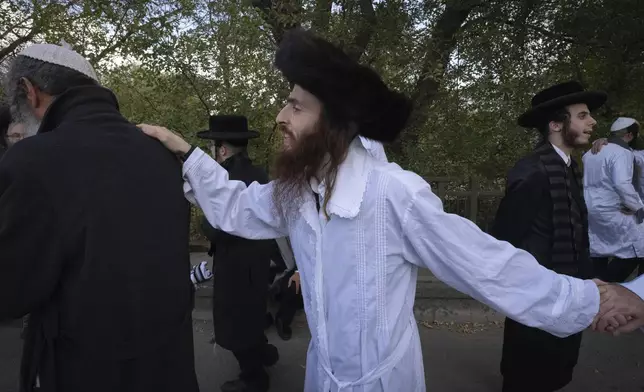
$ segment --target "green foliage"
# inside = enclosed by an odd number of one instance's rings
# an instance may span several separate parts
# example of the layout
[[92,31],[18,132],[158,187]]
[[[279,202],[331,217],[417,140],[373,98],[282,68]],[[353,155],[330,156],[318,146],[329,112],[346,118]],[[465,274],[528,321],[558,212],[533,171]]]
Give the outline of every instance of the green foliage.
[[206,128],[209,114],[243,113],[262,136],[251,143],[250,153],[256,162],[268,166],[280,141],[271,137],[274,120],[288,92],[288,86],[272,65],[275,46],[285,28],[298,24],[311,27],[381,73],[389,84],[413,97],[416,107],[402,143],[388,150],[391,159],[425,176],[479,176],[498,184],[514,161],[531,149],[537,135],[516,126],[516,117],[529,107],[530,97],[539,89],[563,80],[578,79],[589,88],[598,88],[609,92],[609,103],[595,114],[598,120],[597,136],[605,136],[612,119],[621,114],[644,119],[644,17],[644,2],[637,0],[610,1],[594,0],[393,0],[387,1],[347,0],[338,3],[331,0],[133,0],[114,2],[96,0],[75,1],[11,0],[0,3],[0,64],[30,41],[59,42],[62,38],[95,63],[104,83],[118,94],[123,113],[133,121],[162,124],[183,134],[192,142],[204,144],[195,138],[196,131]]

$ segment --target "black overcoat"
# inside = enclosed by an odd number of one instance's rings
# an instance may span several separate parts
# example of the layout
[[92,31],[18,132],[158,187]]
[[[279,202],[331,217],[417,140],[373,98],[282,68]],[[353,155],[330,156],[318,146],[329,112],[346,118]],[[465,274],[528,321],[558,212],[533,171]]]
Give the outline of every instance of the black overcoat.
[[[247,349],[265,342],[264,330],[268,291],[268,282],[271,257],[280,257],[275,240],[248,240],[213,229],[206,220],[202,225],[211,242],[211,250],[214,254],[213,313],[216,344],[231,351]],[[239,180],[248,185],[255,181],[261,184],[267,183],[269,179],[265,171],[261,168],[254,165],[245,153],[240,153],[229,158],[221,165],[228,171],[230,180]]]
[[96,85],[71,89],[57,97],[46,113],[38,134],[17,143],[7,151],[0,162],[0,319],[15,319],[31,313],[24,345],[21,372],[21,391],[31,391],[38,374],[42,392],[198,391],[194,365],[191,312],[192,285],[189,279],[189,206],[183,195],[180,162],[160,144],[145,135],[119,113],[117,100],[111,91]]
[[[506,193],[499,206],[491,234],[501,240],[507,241],[516,247],[527,251],[533,255],[540,264],[559,273],[574,275],[587,275],[587,269],[576,265],[555,267],[551,261],[553,238],[553,209],[549,178],[544,165],[536,153],[531,153],[517,162],[508,175]],[[577,361],[582,337],[581,332],[565,338],[559,338],[544,331],[523,325],[507,318],[505,324],[501,369],[505,382],[523,390],[553,391],[561,388],[570,382]],[[572,195],[576,203],[583,203],[582,184],[577,184]],[[587,221],[583,221],[584,231],[587,238]]]

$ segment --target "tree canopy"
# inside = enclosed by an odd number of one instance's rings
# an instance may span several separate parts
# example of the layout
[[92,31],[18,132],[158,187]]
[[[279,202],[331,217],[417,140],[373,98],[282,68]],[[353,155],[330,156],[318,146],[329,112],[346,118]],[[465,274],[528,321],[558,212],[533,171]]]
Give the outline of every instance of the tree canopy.
[[288,92],[288,86],[272,65],[273,55],[284,31],[295,26],[308,27],[343,47],[352,57],[376,69],[391,86],[411,96],[415,105],[411,120],[399,141],[387,149],[392,160],[423,175],[480,176],[491,180],[502,179],[511,163],[531,147],[536,135],[515,125],[517,116],[528,107],[532,94],[550,84],[575,78],[587,87],[606,91],[610,96],[607,105],[596,113],[598,135],[605,135],[610,122],[620,113],[642,118],[644,111],[644,27],[644,2],[637,0],[608,1],[602,0],[272,0],[132,0],[113,2],[94,0],[7,0],[0,5],[0,65],[6,65],[9,58],[30,42],[67,42],[94,64],[104,84],[118,94],[123,113],[133,121],[160,123],[180,132],[194,142],[195,133],[207,126],[209,113],[239,113],[248,116],[252,127],[260,131],[263,136],[252,144],[251,155],[263,165],[271,160],[277,142],[270,137],[276,115]]

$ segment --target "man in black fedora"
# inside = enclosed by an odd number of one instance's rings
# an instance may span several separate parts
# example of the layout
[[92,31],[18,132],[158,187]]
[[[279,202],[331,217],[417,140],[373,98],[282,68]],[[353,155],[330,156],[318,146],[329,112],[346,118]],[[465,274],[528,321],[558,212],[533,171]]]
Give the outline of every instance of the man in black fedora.
[[[606,93],[587,91],[577,82],[567,82],[545,89],[532,98],[532,108],[518,118],[518,125],[527,128],[536,128],[542,138],[534,151],[518,161],[508,174],[506,193],[498,209],[493,230],[493,235],[531,253],[541,265],[558,273],[584,279],[592,277],[592,266],[589,255],[588,224],[580,172],[577,164],[571,155],[574,150],[589,143],[590,137],[596,122],[591,115],[592,111],[602,106],[606,99]],[[503,392],[546,392],[558,390],[570,382],[577,361],[582,335],[578,333],[565,338],[560,338],[541,330],[529,327],[507,318],[505,324],[504,340],[501,370],[504,377]]]
[[[214,284],[213,313],[216,344],[233,352],[239,363],[241,371],[239,379],[225,383],[222,387],[222,391],[268,391],[269,381],[265,366],[270,366],[276,363],[278,359],[277,347],[267,343],[264,331],[268,290],[267,284],[271,257],[277,257],[279,253],[273,240],[248,240],[215,229],[204,219],[201,226],[211,243],[210,252],[213,256]],[[237,180],[249,185],[254,182],[262,184],[269,182],[268,176],[262,168],[254,166],[247,153],[248,140],[259,136],[259,132],[248,129],[247,120],[244,116],[222,115],[209,117],[209,129],[198,133],[198,137],[211,140],[210,150],[215,160],[227,170],[230,180]]]

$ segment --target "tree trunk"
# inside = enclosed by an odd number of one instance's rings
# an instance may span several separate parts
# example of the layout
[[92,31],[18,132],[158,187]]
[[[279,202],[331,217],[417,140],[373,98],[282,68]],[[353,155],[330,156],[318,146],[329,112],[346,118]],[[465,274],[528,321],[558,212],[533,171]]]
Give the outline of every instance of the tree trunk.
[[431,36],[427,38],[425,46],[425,56],[422,64],[421,73],[411,97],[414,105],[407,127],[399,139],[392,147],[392,151],[399,159],[401,164],[405,163],[408,158],[406,148],[417,145],[424,127],[429,117],[429,111],[439,91],[449,60],[457,41],[457,36],[470,13],[478,4],[472,2],[460,3],[455,1],[449,3],[431,30]]
[[361,57],[364,53],[371,39],[377,23],[375,12],[373,7],[372,0],[359,0],[360,6],[361,14],[359,27],[352,44],[347,50],[347,54],[356,61],[359,61]]
[[262,13],[264,19],[271,27],[273,37],[276,43],[279,44],[285,32],[290,29],[299,26],[299,17],[302,12],[302,8],[297,0],[252,0],[252,5]]
[[318,32],[327,31],[330,20],[331,13],[333,2],[333,0],[316,0],[312,24],[313,30]]

